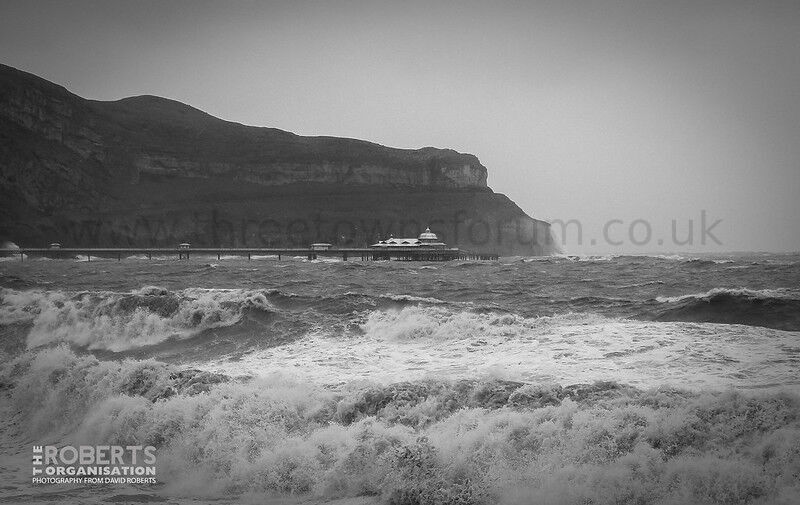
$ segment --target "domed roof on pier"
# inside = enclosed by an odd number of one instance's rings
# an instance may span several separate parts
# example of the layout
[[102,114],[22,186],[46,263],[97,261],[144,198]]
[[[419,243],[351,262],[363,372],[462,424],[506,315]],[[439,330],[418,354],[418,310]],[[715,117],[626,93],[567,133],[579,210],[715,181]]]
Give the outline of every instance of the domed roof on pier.
[[436,241],[438,240],[438,236],[434,233],[433,234],[428,226],[425,231],[418,236],[419,240],[429,240]]

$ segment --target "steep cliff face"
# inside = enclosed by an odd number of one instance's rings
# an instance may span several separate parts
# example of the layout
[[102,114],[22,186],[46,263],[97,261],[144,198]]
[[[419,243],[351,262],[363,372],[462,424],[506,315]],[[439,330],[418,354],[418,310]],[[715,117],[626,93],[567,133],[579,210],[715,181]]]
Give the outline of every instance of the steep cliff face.
[[[368,243],[382,233],[409,233],[434,221],[456,223],[450,238],[452,244],[511,254],[543,254],[553,249],[538,237],[518,245],[505,244],[495,236],[515,218],[525,223],[513,226],[517,235],[543,234],[547,224],[529,218],[512,202],[487,188],[487,171],[475,156],[444,149],[426,148],[416,150],[394,149],[359,140],[328,137],[303,137],[277,129],[251,127],[224,121],[176,101],[144,95],[112,102],[88,101],[33,75],[0,64],[0,183],[4,197],[0,207],[0,237],[31,246],[57,240],[69,245],[167,245],[190,238],[205,245],[289,245],[323,238],[351,244]],[[337,230],[289,223],[317,219],[321,216],[337,216],[341,222]],[[251,222],[238,235],[210,229],[218,222],[242,222]],[[470,234],[479,241],[467,239],[467,228],[487,219],[496,221]],[[150,222],[170,220],[169,231],[152,232]],[[265,219],[274,222],[271,230],[253,231],[252,222],[262,223]],[[381,217],[379,227],[353,224],[368,217]],[[207,225],[187,224],[190,216],[207,216]]]

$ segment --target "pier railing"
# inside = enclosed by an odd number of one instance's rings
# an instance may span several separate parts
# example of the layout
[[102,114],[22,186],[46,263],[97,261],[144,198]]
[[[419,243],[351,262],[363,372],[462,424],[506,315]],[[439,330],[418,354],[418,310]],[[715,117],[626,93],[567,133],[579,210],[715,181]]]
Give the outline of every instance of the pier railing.
[[250,260],[255,256],[273,256],[280,260],[284,257],[304,257],[310,260],[316,259],[320,256],[329,257],[341,257],[342,261],[355,260],[369,261],[386,260],[428,261],[471,260],[498,260],[497,254],[474,253],[457,249],[437,249],[413,247],[373,248],[337,248],[323,249],[301,248],[218,248],[192,247],[190,248],[21,248],[17,250],[6,250],[6,254],[19,255],[21,262],[27,257],[45,257],[55,259],[64,259],[85,256],[88,261],[101,258],[122,260],[131,256],[147,256],[149,260],[155,257],[174,256],[178,259],[190,259],[191,255],[212,256],[216,255],[218,260],[225,256],[242,256]]

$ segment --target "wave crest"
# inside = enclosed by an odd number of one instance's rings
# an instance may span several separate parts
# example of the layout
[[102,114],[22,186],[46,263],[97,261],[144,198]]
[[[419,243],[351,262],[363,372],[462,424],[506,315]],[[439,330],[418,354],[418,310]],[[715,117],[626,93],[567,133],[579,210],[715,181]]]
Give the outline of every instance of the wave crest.
[[58,342],[67,342],[93,350],[121,351],[159,343],[171,338],[187,338],[207,329],[230,326],[239,322],[248,310],[270,311],[272,307],[264,293],[259,291],[208,289],[188,289],[174,292],[159,287],[150,286],[127,293],[99,292],[32,291],[0,290],[0,318],[5,323],[29,323],[31,327],[27,337],[27,347],[31,348]]
[[714,323],[743,324],[792,331],[800,331],[800,291],[795,289],[771,289],[755,290],[744,288],[715,288],[704,293],[691,294],[671,297],[657,297],[655,301],[665,306],[657,310],[654,320],[661,321],[710,322]]

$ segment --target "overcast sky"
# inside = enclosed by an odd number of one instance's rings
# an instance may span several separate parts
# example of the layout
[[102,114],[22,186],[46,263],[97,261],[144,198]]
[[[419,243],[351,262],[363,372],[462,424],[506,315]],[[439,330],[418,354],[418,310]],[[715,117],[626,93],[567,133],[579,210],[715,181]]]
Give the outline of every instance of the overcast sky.
[[[0,61],[51,80],[86,98],[110,100],[150,93],[182,101],[221,118],[252,125],[276,127],[304,135],[329,135],[359,138],[398,148],[442,147],[475,154],[489,170],[489,184],[495,191],[507,194],[532,216],[549,220],[579,220],[584,231],[580,245],[575,224],[568,228],[566,251],[575,253],[728,250],[800,251],[800,1],[611,0],[490,2],[380,1],[259,2],[141,1],[0,1]],[[688,219],[694,220],[693,244],[673,245],[670,222],[677,220],[678,240],[686,240]],[[701,217],[705,210],[707,227],[721,219],[702,244]],[[647,225],[636,221],[632,240],[627,228],[639,218],[653,230],[646,242]],[[611,242],[602,238],[606,222]]]

